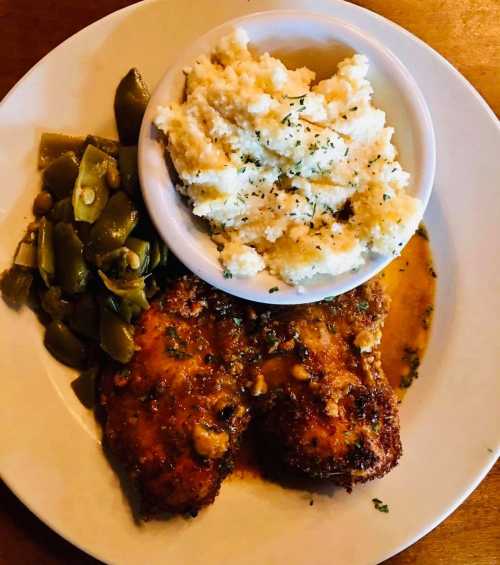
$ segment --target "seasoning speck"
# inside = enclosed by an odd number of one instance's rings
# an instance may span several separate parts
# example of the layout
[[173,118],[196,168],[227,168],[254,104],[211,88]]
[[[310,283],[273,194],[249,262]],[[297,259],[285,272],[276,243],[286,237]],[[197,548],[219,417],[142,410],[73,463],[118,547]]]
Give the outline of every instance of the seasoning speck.
[[377,498],[373,498],[372,501],[376,510],[383,513],[387,513],[389,512],[389,508],[387,504],[384,504],[381,500]]

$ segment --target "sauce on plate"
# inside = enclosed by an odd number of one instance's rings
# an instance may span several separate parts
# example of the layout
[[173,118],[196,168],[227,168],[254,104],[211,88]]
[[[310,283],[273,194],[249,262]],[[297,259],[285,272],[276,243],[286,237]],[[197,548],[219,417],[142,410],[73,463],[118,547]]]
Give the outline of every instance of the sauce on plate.
[[[381,347],[383,368],[400,401],[418,374],[418,369],[428,341],[432,319],[436,279],[428,237],[425,228],[421,227],[406,246],[401,255],[396,259],[379,275],[386,291],[391,300],[389,311],[384,327]],[[240,451],[237,457],[234,478],[257,478],[262,476],[251,431],[245,434]]]
[[418,369],[428,341],[434,306],[436,279],[427,233],[424,228],[420,228],[407,245],[400,256],[392,262],[380,275],[382,283],[391,300],[389,312],[384,325],[381,348],[383,368],[388,379],[400,399],[418,375]]

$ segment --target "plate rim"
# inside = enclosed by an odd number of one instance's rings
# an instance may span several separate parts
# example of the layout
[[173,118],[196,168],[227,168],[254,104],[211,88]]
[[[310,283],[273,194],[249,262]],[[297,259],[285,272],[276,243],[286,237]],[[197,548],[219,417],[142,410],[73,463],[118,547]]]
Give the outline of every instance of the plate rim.
[[[385,555],[384,559],[399,553],[423,537],[445,519],[469,496],[491,469],[495,463],[500,453],[500,446],[497,445],[487,462],[476,475],[474,480],[468,486],[441,515],[409,539],[404,542],[395,550],[391,551]],[[433,56],[445,63],[448,68],[467,88],[469,95],[473,95],[500,131],[498,121],[493,111],[481,95],[463,75],[441,55],[422,40],[397,24],[378,14],[360,6],[349,4],[350,8],[361,10],[368,13],[370,17],[374,17],[386,25],[393,26],[420,45],[431,51]],[[78,36],[93,27],[128,11],[132,11],[143,5],[159,3],[163,0],[144,0],[115,11],[89,24],[63,41],[51,50],[22,76],[5,95],[0,103],[1,106],[8,101],[31,75],[36,70],[55,52],[63,48]],[[28,501],[24,499],[10,483],[0,471],[2,479],[8,487],[25,506],[43,522],[59,535],[83,551],[99,559],[101,558],[90,549],[82,546],[72,536],[62,532],[62,528],[55,527],[51,522],[32,509]],[[334,4],[344,0],[334,0],[330,3]]]

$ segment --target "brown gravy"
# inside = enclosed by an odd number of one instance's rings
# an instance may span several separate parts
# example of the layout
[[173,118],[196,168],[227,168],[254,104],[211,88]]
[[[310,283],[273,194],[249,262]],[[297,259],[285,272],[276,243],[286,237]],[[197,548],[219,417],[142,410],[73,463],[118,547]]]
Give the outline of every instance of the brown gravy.
[[[383,368],[399,399],[403,397],[404,393],[417,375],[418,366],[423,355],[428,341],[430,327],[432,320],[434,296],[436,283],[436,276],[433,266],[429,242],[425,228],[420,228],[407,245],[399,258],[395,259],[380,275],[382,283],[391,300],[389,312],[385,322],[381,347]],[[256,478],[262,476],[258,462],[255,441],[250,432],[245,435],[236,462],[233,478]]]

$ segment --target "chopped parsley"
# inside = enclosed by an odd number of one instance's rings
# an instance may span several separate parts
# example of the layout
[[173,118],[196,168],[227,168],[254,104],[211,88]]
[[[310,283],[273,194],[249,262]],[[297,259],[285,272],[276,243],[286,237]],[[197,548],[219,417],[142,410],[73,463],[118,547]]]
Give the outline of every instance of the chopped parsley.
[[168,327],[167,327],[165,331],[166,335],[175,339],[180,339],[178,334],[176,328],[172,326]]
[[377,498],[373,498],[372,501],[374,506],[377,511],[384,513],[388,513],[389,509],[388,505],[383,503],[383,501]]
[[367,311],[369,309],[369,305],[368,301],[364,300],[360,300],[359,302],[358,300],[357,307],[358,311],[363,312],[363,311]]
[[434,308],[432,305],[428,305],[424,311],[422,319],[422,327],[425,329],[429,329],[430,325],[430,319],[431,319]]
[[169,356],[180,360],[184,360],[192,357],[192,355],[183,350],[177,349],[172,347],[168,347],[165,351]]
[[279,291],[279,287],[275,286],[273,287],[272,287],[267,291],[271,294]]
[[236,326],[241,326],[243,322],[243,319],[238,317],[233,317],[232,319]]
[[400,383],[400,388],[409,388],[413,382],[414,379],[418,378],[418,369],[420,365],[420,358],[418,352],[418,350],[407,346],[404,349],[404,353],[402,357],[403,362],[407,363],[408,367],[408,373],[402,376]]
[[271,347],[278,343],[280,341],[278,337],[272,333],[266,333],[265,338],[266,343]]
[[226,279],[231,279],[233,276],[230,270],[226,269],[224,269],[223,273],[223,277]]

